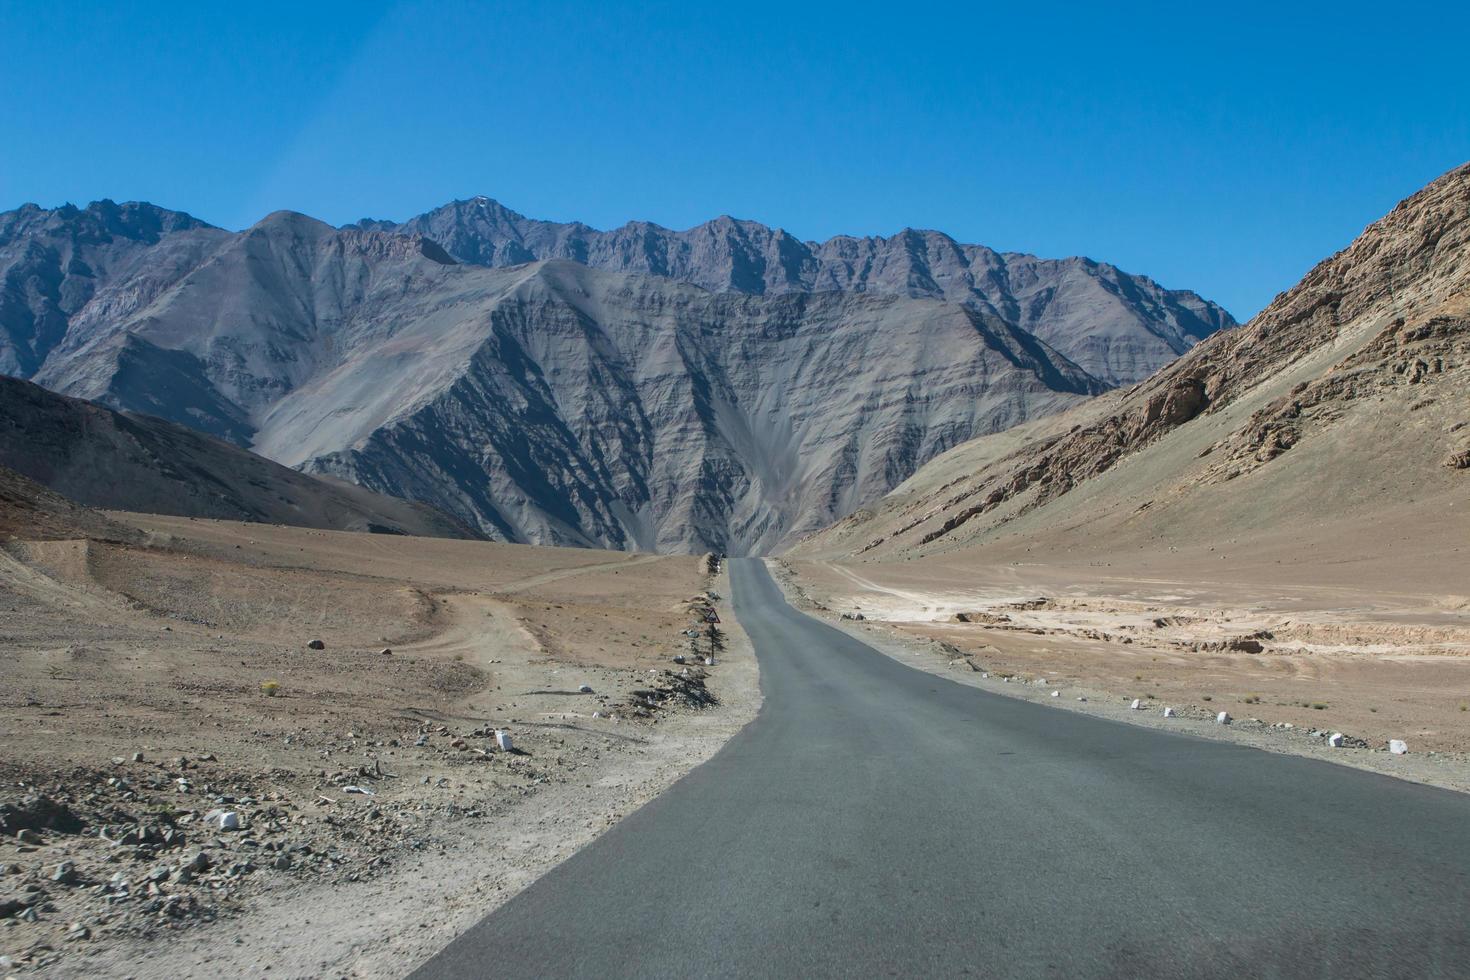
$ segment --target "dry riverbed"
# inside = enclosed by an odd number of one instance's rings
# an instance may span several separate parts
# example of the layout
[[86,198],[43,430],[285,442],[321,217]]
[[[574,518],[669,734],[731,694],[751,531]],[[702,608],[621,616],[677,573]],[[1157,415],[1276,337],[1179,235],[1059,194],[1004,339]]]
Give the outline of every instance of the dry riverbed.
[[[1136,723],[1310,756],[1449,788],[1470,792],[1470,632],[1464,621],[1464,597],[1396,594],[1383,589],[1299,587],[1257,579],[1248,583],[1153,576],[1145,579],[1060,565],[995,567],[772,561],[772,570],[793,603],[912,666],[998,693]],[[1404,756],[1389,752],[1390,739],[1406,743]]]
[[[9,541],[0,551],[0,650],[6,676],[0,706],[0,953],[5,974],[61,976],[394,976],[406,973],[467,927],[719,748],[759,707],[755,660],[730,611],[725,578],[701,558],[610,554],[115,514],[140,540]],[[719,612],[728,648],[712,667],[689,652],[706,601]]]

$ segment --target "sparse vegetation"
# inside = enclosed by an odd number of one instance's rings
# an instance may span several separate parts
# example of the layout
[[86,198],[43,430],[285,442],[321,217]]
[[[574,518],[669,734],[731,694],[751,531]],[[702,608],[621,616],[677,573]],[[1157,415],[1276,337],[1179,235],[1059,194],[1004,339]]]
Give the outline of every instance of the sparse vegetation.
[[279,693],[281,686],[279,682],[273,679],[261,682],[260,689],[263,694],[268,697],[275,697]]
[[1212,695],[1203,695],[1202,698],[1203,701],[1208,702],[1212,701]]
[[1312,702],[1310,707],[1315,710],[1324,710],[1328,708],[1328,704],[1321,702]]
[[1246,695],[1242,700],[1244,704],[1258,704],[1261,700],[1260,695]]

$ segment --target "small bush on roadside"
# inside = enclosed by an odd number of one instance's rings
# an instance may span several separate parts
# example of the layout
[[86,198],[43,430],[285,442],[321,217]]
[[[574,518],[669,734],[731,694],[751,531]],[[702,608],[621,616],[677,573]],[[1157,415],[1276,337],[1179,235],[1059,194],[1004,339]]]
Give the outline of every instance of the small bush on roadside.
[[1207,702],[1212,701],[1212,695],[1203,695],[1202,700]]
[[260,689],[263,694],[268,697],[273,697],[277,696],[281,686],[277,680],[268,680],[260,683]]
[[1328,708],[1328,704],[1320,702],[1314,702],[1310,705],[1313,710],[1324,710]]

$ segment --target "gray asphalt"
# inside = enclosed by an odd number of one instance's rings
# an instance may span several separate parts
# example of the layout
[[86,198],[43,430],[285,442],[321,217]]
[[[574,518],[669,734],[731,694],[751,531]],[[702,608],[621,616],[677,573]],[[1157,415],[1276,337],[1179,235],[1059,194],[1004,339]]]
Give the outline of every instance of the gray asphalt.
[[544,977],[947,977],[1470,977],[1470,797],[1320,762],[1137,727],[994,695],[911,669],[788,606],[759,561],[738,559],[731,565],[736,613],[758,652],[765,703],[758,717],[714,757],[463,935],[413,975],[417,978]]

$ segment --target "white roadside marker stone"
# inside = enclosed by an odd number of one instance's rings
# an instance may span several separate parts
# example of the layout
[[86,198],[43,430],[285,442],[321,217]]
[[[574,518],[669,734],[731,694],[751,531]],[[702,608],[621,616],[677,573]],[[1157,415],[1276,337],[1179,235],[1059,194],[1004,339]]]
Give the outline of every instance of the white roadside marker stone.
[[1131,702],[1130,709],[1133,710],[1142,710],[1141,699],[1135,699]]
[[1058,690],[1054,690],[1050,692],[1052,697],[1060,697],[1061,692]]
[[1163,717],[1169,718],[1176,717],[1175,709],[1171,707],[1165,707],[1163,710]]
[[1407,754],[1408,750],[1407,745],[1404,741],[1392,738],[1389,742],[1389,751],[1393,754],[1400,755]]
[[1218,713],[1216,720],[1217,724],[1226,725],[1231,723],[1232,719],[1228,712],[1222,711]]
[[1344,736],[1340,733],[1333,733],[1327,737],[1327,743],[1330,747],[1339,748],[1343,746],[1344,742]]
[[496,744],[500,750],[508,752],[512,750],[513,744],[511,734],[506,730],[495,730],[495,736]]

